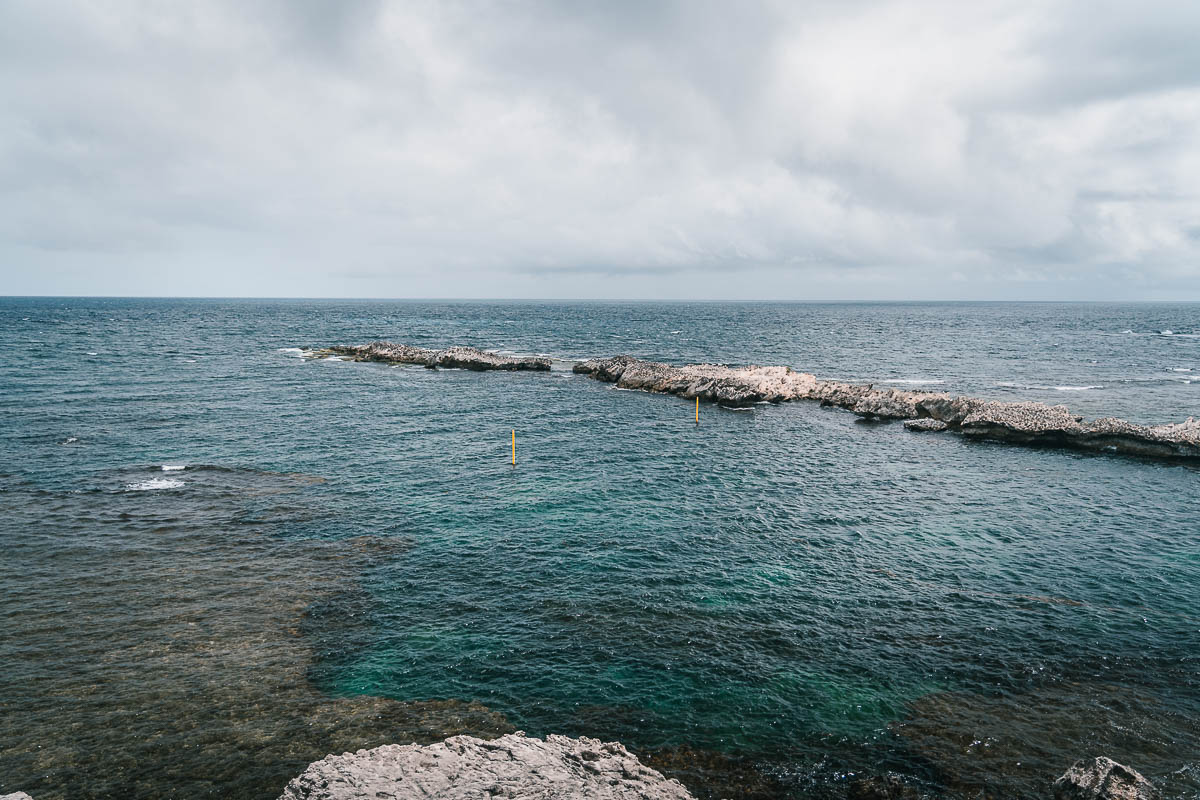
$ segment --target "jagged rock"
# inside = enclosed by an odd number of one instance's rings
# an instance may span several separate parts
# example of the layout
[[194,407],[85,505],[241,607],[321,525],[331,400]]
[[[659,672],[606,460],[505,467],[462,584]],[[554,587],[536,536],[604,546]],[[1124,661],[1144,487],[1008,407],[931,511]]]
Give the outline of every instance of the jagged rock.
[[947,423],[937,419],[929,418],[922,418],[918,419],[912,419],[904,421],[904,427],[910,431],[919,432],[939,432],[947,430],[949,426]]
[[1084,429],[1076,417],[1063,405],[1050,406],[1034,402],[984,402],[979,404],[958,424],[964,433],[982,433],[990,435],[999,434],[1009,438],[1038,437],[1050,435],[1063,436],[1083,433]]
[[0,795],[0,800],[34,800],[28,794],[19,791],[14,793],[4,795]]
[[[852,409],[854,413],[867,417],[887,419],[899,419],[910,420],[921,416],[922,412],[918,407],[918,402],[929,401],[928,393],[888,389],[882,391],[874,390],[864,395]],[[946,394],[937,396],[948,399]]]
[[819,381],[809,397],[819,401],[824,406],[834,406],[852,410],[872,391],[872,387],[868,385],[859,385],[847,384],[834,381]]
[[392,745],[327,757],[312,764],[288,784],[279,800],[374,800],[378,798],[438,798],[446,800],[484,800],[495,797],[516,797],[543,800],[565,797],[607,800],[693,800],[692,795],[680,784],[643,765],[619,743],[551,735],[544,740],[528,737],[519,732],[488,741],[468,736],[456,736],[428,746]]
[[1159,796],[1154,786],[1139,773],[1106,757],[1099,757],[1088,760],[1078,761],[1054,783],[1054,800],[1153,800]]
[[643,361],[623,355],[605,359],[593,359],[576,364],[572,371],[626,388],[678,395],[688,399],[699,398],[727,405],[742,406],[758,402],[782,402],[810,397],[818,382],[812,375],[796,372],[786,367],[762,367],[754,366],[735,368],[719,365],[701,364],[676,367],[658,362]]
[[432,368],[440,367],[476,370],[524,370],[547,371],[551,369],[550,359],[542,357],[519,357],[500,355],[471,347],[457,346],[442,350],[435,350],[382,341],[376,341],[366,345],[352,346],[337,346],[329,348],[328,352],[338,355],[348,356],[357,361],[370,361],[388,363],[420,364]]

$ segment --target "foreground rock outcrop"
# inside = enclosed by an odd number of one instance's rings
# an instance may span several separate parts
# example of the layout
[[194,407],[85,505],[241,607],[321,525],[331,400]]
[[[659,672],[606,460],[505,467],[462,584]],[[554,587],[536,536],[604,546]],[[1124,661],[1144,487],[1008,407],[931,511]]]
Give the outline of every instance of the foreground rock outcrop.
[[573,371],[626,388],[650,391],[738,406],[762,402],[817,401],[824,405],[842,407],[868,419],[907,420],[909,430],[926,432],[951,431],[978,438],[1032,445],[1047,445],[1157,457],[1200,457],[1200,421],[1190,418],[1184,423],[1146,427],[1115,418],[1103,418],[1089,422],[1070,413],[1066,406],[1029,402],[998,402],[942,393],[902,390],[824,380],[783,367],[692,365],[679,367],[622,356],[580,362]]
[[1054,783],[1054,800],[1155,800],[1160,796],[1153,785],[1136,771],[1105,757],[1099,757],[1089,760],[1077,762]]
[[367,361],[394,364],[419,364],[431,368],[457,368],[481,371],[488,370],[523,370],[546,371],[551,369],[550,359],[542,357],[523,356],[519,357],[502,355],[481,350],[473,347],[457,346],[441,350],[423,348],[383,341],[376,341],[366,345],[348,346],[336,346],[320,352],[348,357],[356,361]]
[[388,745],[351,754],[332,755],[314,763],[289,783],[278,800],[375,800],[379,798],[435,798],[471,800],[504,797],[546,800],[571,797],[605,800],[694,800],[682,785],[645,766],[619,743],[603,743],[595,739],[550,735],[544,740],[528,737],[519,732],[488,741],[460,735],[432,745]]

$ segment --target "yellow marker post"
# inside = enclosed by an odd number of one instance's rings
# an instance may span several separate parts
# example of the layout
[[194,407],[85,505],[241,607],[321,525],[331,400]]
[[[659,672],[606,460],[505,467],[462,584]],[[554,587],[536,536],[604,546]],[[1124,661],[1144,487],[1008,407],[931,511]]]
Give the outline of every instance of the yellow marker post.
[[512,466],[516,467],[515,466],[516,462],[515,451],[515,429],[512,429]]
[[699,420],[699,398],[698,395],[695,399],[695,420],[697,424]]

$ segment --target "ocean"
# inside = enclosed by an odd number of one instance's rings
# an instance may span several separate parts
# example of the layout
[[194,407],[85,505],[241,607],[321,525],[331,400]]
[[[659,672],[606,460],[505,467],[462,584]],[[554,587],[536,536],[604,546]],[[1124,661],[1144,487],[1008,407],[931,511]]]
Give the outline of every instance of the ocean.
[[[702,797],[845,798],[861,778],[893,773],[929,796],[1035,798],[1076,759],[1105,754],[1144,773],[1170,798],[1200,797],[1200,469],[1194,464],[979,442],[859,421],[852,413],[805,403],[725,409],[672,397],[622,390],[570,373],[571,360],[622,353],[675,363],[785,364],[824,378],[1066,404],[1079,413],[1155,424],[1200,413],[1200,304],[777,304],[0,298],[0,790],[49,798],[276,798],[289,778],[326,753],[463,734],[556,733],[616,740]],[[431,347],[461,344],[557,359],[551,373],[481,373],[302,358],[305,349],[378,339]]]

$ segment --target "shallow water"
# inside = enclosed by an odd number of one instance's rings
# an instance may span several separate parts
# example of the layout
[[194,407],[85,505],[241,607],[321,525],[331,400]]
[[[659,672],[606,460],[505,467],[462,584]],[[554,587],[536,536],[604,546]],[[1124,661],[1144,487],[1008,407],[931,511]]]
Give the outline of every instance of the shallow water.
[[[699,427],[686,400],[624,391],[564,372],[499,374],[304,360],[294,348],[386,338],[429,346],[461,343],[565,358],[622,353],[674,361],[786,364],[833,379],[912,381],[977,396],[1066,402],[1080,413],[1155,422],[1182,420],[1200,407],[1200,306],[1004,304],[826,305],[430,303],[0,299],[1,504],[0,791],[27,790],[36,797],[275,797],[289,776],[327,752],[462,733],[557,732],[620,740],[703,795],[842,797],[855,777],[895,770],[935,795],[1035,797],[1076,758],[1105,754],[1138,768],[1176,798],[1200,795],[1200,470],[1182,464],[985,444],[858,422],[852,414],[805,403],[735,412],[703,405]],[[517,429],[519,466],[508,466],[511,429]]]

